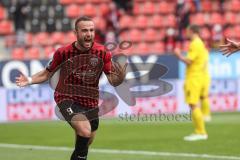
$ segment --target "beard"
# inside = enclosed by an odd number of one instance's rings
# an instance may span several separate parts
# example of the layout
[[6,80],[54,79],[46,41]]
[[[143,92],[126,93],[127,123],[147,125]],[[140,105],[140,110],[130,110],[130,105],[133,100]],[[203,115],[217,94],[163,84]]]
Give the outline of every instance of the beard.
[[87,50],[88,50],[92,47],[93,43],[93,38],[88,39],[84,38],[78,38],[77,40],[78,44],[82,49]]

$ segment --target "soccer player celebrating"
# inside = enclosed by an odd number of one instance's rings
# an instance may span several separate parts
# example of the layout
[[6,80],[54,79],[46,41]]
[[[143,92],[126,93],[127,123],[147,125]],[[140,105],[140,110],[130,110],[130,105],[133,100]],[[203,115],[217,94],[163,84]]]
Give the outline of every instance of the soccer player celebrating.
[[190,106],[191,110],[192,118],[195,128],[194,133],[183,138],[187,141],[206,140],[208,137],[205,127],[205,123],[204,120],[203,113],[198,105],[201,100],[202,104],[206,106],[204,107],[209,107],[208,95],[208,91],[210,80],[208,69],[208,63],[209,55],[207,50],[203,42],[200,38],[199,33],[199,27],[195,25],[191,25],[187,30],[187,35],[191,40],[188,52],[186,57],[181,54],[181,49],[177,48],[173,51],[177,58],[186,64],[186,73],[184,87],[185,99],[186,103]]
[[16,77],[16,84],[21,87],[29,85],[42,83],[50,79],[55,72],[60,69],[60,73],[59,80],[54,93],[54,98],[64,118],[71,126],[74,129],[76,137],[75,149],[72,154],[71,160],[87,160],[88,148],[92,142],[96,134],[96,130],[98,129],[99,119],[98,111],[99,113],[98,103],[99,91],[98,86],[100,75],[104,72],[112,86],[117,86],[121,84],[125,77],[127,64],[122,64],[112,61],[111,53],[102,45],[94,42],[95,32],[94,22],[89,18],[84,16],[77,19],[75,23],[75,30],[74,30],[77,40],[71,44],[60,48],[55,52],[52,60],[46,68],[30,77],[23,75]]
[[240,42],[237,42],[229,39],[225,39],[227,40],[227,43],[223,45],[220,45],[220,48],[223,53],[223,55],[226,55],[227,57],[240,50]]

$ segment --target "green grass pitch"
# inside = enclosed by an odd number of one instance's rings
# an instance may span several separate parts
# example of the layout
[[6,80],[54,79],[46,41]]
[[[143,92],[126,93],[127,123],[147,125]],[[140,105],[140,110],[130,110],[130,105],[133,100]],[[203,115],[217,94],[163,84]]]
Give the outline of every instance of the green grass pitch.
[[[191,133],[193,131],[191,122],[127,122],[120,119],[102,119],[100,122],[100,127],[91,149],[106,149],[113,150],[136,151],[139,152],[129,153],[122,152],[116,153],[105,153],[90,151],[88,160],[174,160],[204,160],[208,159],[212,160],[223,159],[240,159],[240,113],[220,113],[213,115],[213,121],[207,124],[209,139],[205,141],[191,142],[187,142],[183,141],[183,137]],[[74,143],[74,135],[72,129],[67,125],[69,124],[59,121],[53,121],[51,122],[12,123],[0,124],[0,160],[68,160],[71,154],[71,150],[55,150],[28,148],[13,148],[1,146],[1,144],[9,144],[32,145],[43,146],[66,147],[72,147]],[[162,155],[144,154],[146,152],[163,153],[167,152],[172,154],[166,155]],[[190,154],[202,155],[202,157],[189,157]],[[212,157],[205,157],[203,156],[205,154],[214,156]],[[188,153],[185,157],[183,153]],[[142,155],[140,152],[144,151]]]

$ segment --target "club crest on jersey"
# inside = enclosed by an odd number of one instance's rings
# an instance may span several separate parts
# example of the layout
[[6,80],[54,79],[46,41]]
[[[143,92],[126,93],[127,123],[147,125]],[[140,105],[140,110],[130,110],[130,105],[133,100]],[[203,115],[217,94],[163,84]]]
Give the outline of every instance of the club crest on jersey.
[[98,62],[98,58],[96,57],[94,57],[90,59],[90,65],[94,67],[97,66]]

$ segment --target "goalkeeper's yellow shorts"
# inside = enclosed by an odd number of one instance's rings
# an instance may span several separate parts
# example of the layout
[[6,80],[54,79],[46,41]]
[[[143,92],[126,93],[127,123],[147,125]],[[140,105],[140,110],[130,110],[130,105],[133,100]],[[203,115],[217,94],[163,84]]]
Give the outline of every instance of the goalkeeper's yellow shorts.
[[187,104],[191,104],[195,105],[199,103],[200,99],[200,97],[204,97],[208,96],[210,83],[210,77],[209,79],[197,78],[189,78],[185,80],[184,87],[185,101]]

